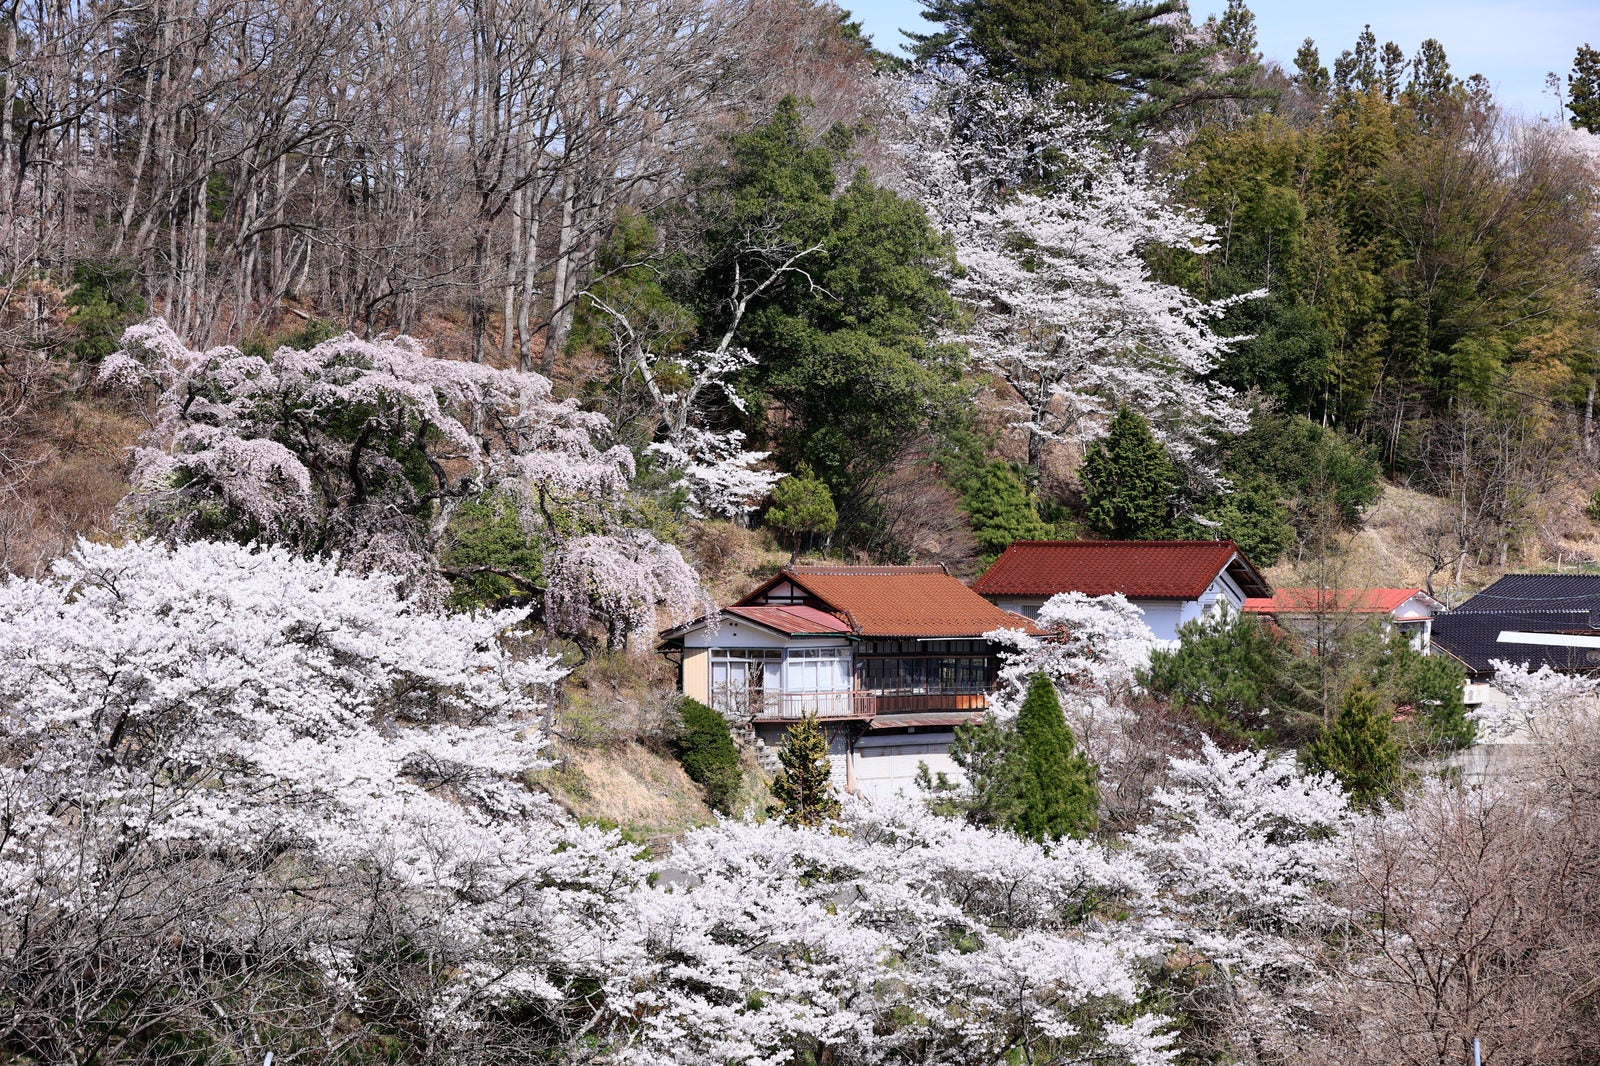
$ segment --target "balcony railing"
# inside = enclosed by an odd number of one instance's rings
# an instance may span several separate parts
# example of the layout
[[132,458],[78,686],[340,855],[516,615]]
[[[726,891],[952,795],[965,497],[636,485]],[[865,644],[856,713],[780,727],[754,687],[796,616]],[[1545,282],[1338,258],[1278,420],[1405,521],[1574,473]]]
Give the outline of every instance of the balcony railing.
[[752,718],[757,721],[796,720],[810,714],[826,719],[867,719],[886,714],[945,712],[980,712],[987,708],[987,694],[980,692],[880,693],[853,689],[849,691],[753,694],[747,702]]
[[811,713],[820,718],[838,719],[849,718],[872,718],[877,712],[876,697],[873,693],[857,691],[834,691],[830,692],[766,693],[757,695],[751,700],[756,720],[797,720]]

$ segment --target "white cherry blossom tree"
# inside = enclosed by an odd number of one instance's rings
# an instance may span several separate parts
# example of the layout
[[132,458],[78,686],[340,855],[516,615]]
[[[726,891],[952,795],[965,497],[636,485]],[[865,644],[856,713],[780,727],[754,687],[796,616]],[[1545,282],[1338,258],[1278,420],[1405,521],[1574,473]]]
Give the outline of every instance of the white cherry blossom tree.
[[1204,480],[1214,477],[1206,450],[1220,432],[1239,432],[1247,426],[1248,412],[1232,391],[1206,380],[1234,339],[1219,336],[1213,325],[1231,301],[1204,302],[1158,277],[1150,256],[1165,249],[1204,255],[1213,246],[1214,232],[1198,215],[1179,207],[1139,157],[1120,157],[1108,147],[1111,137],[1091,115],[1038,100],[1020,89],[957,78],[939,83],[922,75],[906,82],[908,179],[933,218],[952,235],[960,265],[952,278],[953,291],[970,308],[970,323],[950,338],[969,347],[976,367],[1004,382],[1028,439],[1029,465],[1036,479],[1048,444],[1066,440],[1084,442],[1101,434],[1106,418],[1120,406],[1132,406],[1150,419],[1154,432],[1181,465]]
[[454,516],[468,500],[505,499],[523,534],[543,554],[542,572],[526,573],[480,565],[513,583],[558,632],[582,638],[592,621],[617,641],[655,632],[663,622],[686,617],[706,603],[696,574],[675,548],[628,521],[627,493],[635,472],[633,454],[622,445],[606,444],[612,428],[603,416],[555,398],[545,377],[431,356],[411,337],[369,342],[348,334],[302,351],[283,346],[269,355],[247,354],[228,346],[193,352],[159,318],[127,330],[123,349],[102,363],[101,382],[134,390],[154,386],[152,429],[136,455],[132,490],[122,509],[137,530],[175,542],[211,537],[282,544],[306,554],[336,553],[355,571],[395,573],[409,590],[429,594],[439,583],[437,555]]

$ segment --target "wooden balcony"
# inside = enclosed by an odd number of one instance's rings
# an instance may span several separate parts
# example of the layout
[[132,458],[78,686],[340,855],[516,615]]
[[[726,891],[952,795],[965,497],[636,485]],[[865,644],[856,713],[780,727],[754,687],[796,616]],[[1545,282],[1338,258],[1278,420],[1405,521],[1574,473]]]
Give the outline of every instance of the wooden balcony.
[[756,695],[751,701],[751,718],[758,722],[789,721],[814,713],[819,719],[838,720],[867,720],[880,715],[940,712],[981,712],[988,707],[988,694],[981,692],[878,693],[870,691],[847,691],[795,693],[768,693]]

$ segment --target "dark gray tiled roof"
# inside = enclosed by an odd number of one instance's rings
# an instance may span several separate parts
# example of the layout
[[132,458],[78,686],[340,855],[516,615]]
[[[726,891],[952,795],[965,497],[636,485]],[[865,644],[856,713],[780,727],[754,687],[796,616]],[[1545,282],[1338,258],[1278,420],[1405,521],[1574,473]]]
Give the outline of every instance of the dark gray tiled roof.
[[1573,610],[1546,610],[1454,611],[1436,616],[1433,621],[1432,638],[1434,644],[1462,660],[1474,676],[1486,676],[1493,673],[1492,659],[1522,664],[1534,669],[1546,665],[1563,672],[1600,670],[1600,664],[1587,658],[1595,649],[1556,647],[1498,642],[1499,634],[1504,631],[1543,633],[1575,633],[1600,636],[1600,629],[1592,629],[1590,610]]
[[1554,611],[1600,611],[1600,575],[1526,574],[1511,574],[1503,577],[1483,591],[1472,597],[1451,613]]

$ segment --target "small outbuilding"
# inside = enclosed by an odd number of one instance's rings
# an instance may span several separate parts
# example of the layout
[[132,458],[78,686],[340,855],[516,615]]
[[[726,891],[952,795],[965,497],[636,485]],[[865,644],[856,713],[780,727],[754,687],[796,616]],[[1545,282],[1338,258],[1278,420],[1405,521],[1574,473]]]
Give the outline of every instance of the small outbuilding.
[[1220,617],[1225,611],[1240,612],[1248,598],[1272,596],[1268,581],[1232,541],[1077,541],[1018,541],[1012,544],[976,582],[973,589],[1004,610],[1033,619],[1048,598],[1061,593],[1078,592],[1093,596],[1120,593],[1144,611],[1144,618],[1158,641],[1176,642],[1180,626],[1190,621]]

